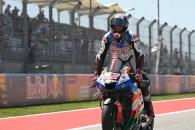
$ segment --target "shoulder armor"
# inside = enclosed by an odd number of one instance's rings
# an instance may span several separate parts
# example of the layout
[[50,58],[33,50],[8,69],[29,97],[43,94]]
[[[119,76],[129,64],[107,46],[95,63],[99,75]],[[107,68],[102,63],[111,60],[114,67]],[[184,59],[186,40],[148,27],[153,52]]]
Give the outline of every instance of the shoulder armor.
[[139,39],[137,35],[138,34],[136,34],[133,32],[129,31],[129,33],[131,37],[131,41],[133,42],[137,42]]

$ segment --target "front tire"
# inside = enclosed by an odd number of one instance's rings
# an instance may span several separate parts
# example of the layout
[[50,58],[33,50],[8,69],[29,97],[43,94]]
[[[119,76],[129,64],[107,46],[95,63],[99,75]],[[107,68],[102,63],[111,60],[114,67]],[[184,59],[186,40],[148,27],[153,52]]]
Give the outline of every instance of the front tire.
[[105,104],[103,105],[102,116],[102,130],[113,130],[113,107],[115,107],[111,104]]

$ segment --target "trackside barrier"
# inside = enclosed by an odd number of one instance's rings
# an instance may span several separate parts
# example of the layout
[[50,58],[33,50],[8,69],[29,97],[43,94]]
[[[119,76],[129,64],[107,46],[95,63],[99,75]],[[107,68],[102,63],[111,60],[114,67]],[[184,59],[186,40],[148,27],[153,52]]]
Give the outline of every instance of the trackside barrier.
[[[87,74],[30,74],[6,74],[4,75],[0,75],[0,107],[10,106],[29,105],[48,103],[52,103],[72,101],[87,100],[91,99],[93,95],[97,92],[96,88],[90,89],[90,82],[93,75]],[[152,91],[152,95],[160,95],[165,94],[182,93],[195,92],[195,76],[169,75],[150,75]]]

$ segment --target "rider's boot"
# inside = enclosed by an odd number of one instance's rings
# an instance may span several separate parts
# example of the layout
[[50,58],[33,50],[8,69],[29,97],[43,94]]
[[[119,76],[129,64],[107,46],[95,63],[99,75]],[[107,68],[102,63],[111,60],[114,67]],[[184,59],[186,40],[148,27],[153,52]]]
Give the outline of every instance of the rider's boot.
[[148,87],[146,87],[142,89],[144,101],[144,110],[145,110],[147,115],[150,116],[155,117],[154,112],[153,105],[152,104],[150,90],[150,86]]
[[144,108],[148,117],[155,117],[154,112],[153,106],[151,100],[147,100],[149,101],[144,101]]

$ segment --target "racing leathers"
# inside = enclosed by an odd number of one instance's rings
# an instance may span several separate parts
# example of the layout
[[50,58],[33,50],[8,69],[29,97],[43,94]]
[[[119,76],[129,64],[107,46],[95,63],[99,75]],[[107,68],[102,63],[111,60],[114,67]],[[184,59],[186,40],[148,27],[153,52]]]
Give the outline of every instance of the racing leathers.
[[[137,35],[131,32],[127,31],[123,34],[121,39],[120,40],[114,37],[115,34],[111,31],[109,32],[108,32],[103,36],[101,46],[99,51],[97,55],[96,56],[96,63],[95,72],[94,72],[96,76],[99,76],[101,73],[104,61],[106,57],[106,55],[109,49],[110,46],[112,50],[112,58],[110,68],[110,72],[114,72],[116,73],[120,71],[120,69],[123,65],[130,66],[131,66],[132,69],[135,76],[141,77],[140,81],[141,83],[142,77],[148,80],[149,80],[147,76],[143,73],[144,55],[141,49],[140,48]],[[151,101],[150,94],[150,88],[148,83],[145,87],[139,87],[141,90],[143,94],[144,100],[145,109],[148,116],[154,116],[154,113]]]

